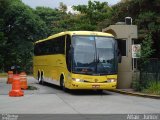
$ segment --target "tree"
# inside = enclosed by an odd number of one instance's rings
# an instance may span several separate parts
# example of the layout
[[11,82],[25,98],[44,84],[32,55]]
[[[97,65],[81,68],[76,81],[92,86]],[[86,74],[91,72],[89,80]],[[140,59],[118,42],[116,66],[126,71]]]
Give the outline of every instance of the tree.
[[66,12],[67,10],[67,6],[62,2],[60,2],[59,5],[59,10],[63,12]]
[[151,32],[150,32],[146,34],[145,37],[145,38],[142,42],[141,47],[142,45],[141,52],[141,65],[145,64],[148,60],[149,57],[153,54],[154,50],[152,47],[153,43],[152,36]]
[[59,22],[65,20],[68,15],[67,14],[67,13],[57,9],[54,9],[46,7],[37,7],[35,11],[36,14],[45,22],[47,26],[48,34],[47,34],[48,36],[56,33],[60,31],[58,30],[63,31],[60,27],[59,24]]
[[92,27],[96,29],[97,24],[103,20],[107,18],[111,10],[111,8],[109,7],[107,2],[104,2],[100,3],[99,1],[95,1],[93,2],[89,0],[88,3],[88,5],[83,5],[73,6],[73,9],[78,11],[82,14],[81,19],[84,19],[86,21],[85,25],[94,26]]
[[[3,54],[1,54],[3,59],[3,60],[4,68],[0,68],[6,70],[11,66],[16,64],[22,66],[24,71],[27,67],[27,66],[31,66],[31,62],[33,51],[33,42],[44,37],[46,37],[46,33],[47,29],[45,24],[37,15],[33,13],[33,10],[29,7],[25,5],[20,1],[22,0],[13,0],[15,1],[10,1],[10,3],[3,13],[4,26],[3,33],[4,37],[6,38],[5,40],[5,44],[3,50]],[[0,1],[4,1],[6,0],[2,0]]]
[[11,0],[0,0],[0,64],[1,68],[0,66],[0,72],[3,72],[4,70],[4,55],[5,55],[4,51],[6,44],[7,37],[5,35],[6,25],[5,27],[4,14],[5,10],[8,9],[11,2]]

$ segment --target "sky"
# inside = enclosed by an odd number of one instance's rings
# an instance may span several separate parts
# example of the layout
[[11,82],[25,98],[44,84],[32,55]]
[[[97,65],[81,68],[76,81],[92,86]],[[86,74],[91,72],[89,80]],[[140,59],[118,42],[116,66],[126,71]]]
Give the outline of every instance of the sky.
[[[43,6],[53,8],[58,8],[60,2],[62,2],[68,6],[69,7],[74,6],[72,5],[87,4],[88,2],[88,0],[22,0],[24,3],[32,7],[32,8],[36,8],[38,6]],[[108,2],[109,5],[111,5],[115,4],[121,0],[95,0],[93,1]]]

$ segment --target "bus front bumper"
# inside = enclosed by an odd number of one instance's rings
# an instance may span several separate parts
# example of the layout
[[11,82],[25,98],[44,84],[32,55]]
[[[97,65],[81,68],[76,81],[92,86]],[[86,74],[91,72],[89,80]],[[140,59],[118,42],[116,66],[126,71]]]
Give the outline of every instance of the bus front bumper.
[[92,83],[78,82],[73,81],[69,87],[69,89],[85,89],[94,90],[101,89],[102,90],[107,89],[105,90],[110,89],[116,89],[117,83],[118,82],[104,83]]

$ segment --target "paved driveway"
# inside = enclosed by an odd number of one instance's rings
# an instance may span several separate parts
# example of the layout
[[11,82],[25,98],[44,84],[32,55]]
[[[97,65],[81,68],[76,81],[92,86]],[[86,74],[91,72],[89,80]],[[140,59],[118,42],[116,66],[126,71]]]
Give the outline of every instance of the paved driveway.
[[22,97],[10,97],[9,98],[8,93],[11,89],[11,85],[7,84],[6,83],[6,78],[0,78],[0,113],[14,113],[12,114],[24,113],[31,114],[29,113],[35,114],[33,113],[40,114],[111,114],[109,113],[115,114],[120,113],[124,114],[137,113],[160,113],[160,100],[147,98],[139,97],[124,95],[107,91],[103,91],[105,92],[103,94],[99,94],[95,91],[77,91],[65,93],[58,87],[53,85],[47,84],[43,86],[38,84],[36,80],[32,77],[28,77],[28,79],[29,85],[34,86],[38,88],[38,90],[25,90],[25,95]]

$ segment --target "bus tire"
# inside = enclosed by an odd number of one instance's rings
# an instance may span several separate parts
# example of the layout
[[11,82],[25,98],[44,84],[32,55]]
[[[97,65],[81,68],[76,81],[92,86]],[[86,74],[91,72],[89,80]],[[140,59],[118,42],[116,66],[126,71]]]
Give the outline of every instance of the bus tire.
[[65,76],[61,75],[60,80],[60,86],[62,90],[66,92],[67,89],[66,89],[64,81],[64,77]]
[[41,76],[39,71],[38,70],[37,78],[39,85],[41,82]]
[[42,71],[41,73],[41,77],[40,84],[42,84],[43,86],[44,82],[44,76]]

